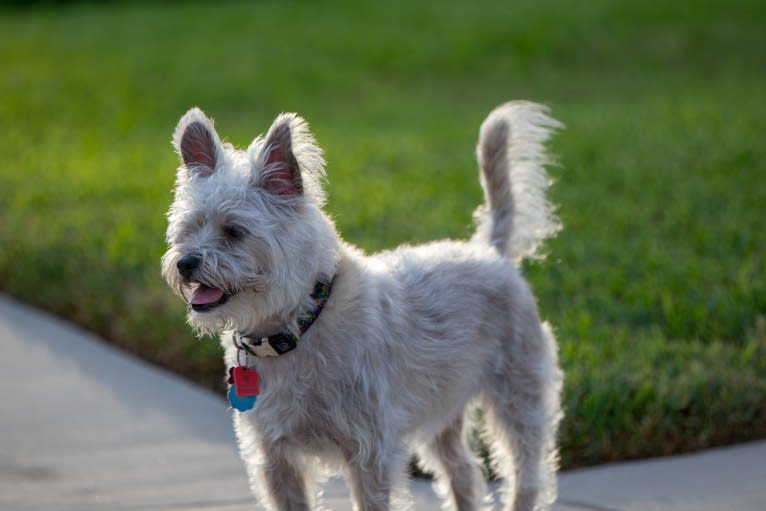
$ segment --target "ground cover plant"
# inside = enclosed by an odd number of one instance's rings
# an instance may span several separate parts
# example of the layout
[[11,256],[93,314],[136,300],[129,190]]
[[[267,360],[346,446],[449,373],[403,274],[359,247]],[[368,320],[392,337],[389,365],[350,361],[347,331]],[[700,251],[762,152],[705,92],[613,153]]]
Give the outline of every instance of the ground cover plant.
[[549,259],[524,267],[539,297],[541,313],[556,326],[566,379],[561,444],[565,467],[667,453],[766,436],[766,301],[764,208],[766,191],[766,12],[758,0],[656,2],[595,0],[573,7],[563,0],[539,0],[534,2],[322,3],[277,2],[196,4],[75,4],[0,8],[0,289],[94,330],[115,344],[210,387],[221,387],[224,370],[216,341],[194,339],[183,321],[184,310],[159,277],[165,222],[177,160],[168,143],[178,117],[192,105],[202,106],[236,145],[245,145],[281,111],[298,111],[308,119],[328,157],[329,207],[345,237],[369,250],[444,237],[466,237],[471,231],[471,211],[481,200],[473,154],[478,125],[489,110],[506,99],[525,98],[547,103],[567,126],[551,145],[562,164],[550,170],[558,181],[551,191],[566,229],[548,245]]

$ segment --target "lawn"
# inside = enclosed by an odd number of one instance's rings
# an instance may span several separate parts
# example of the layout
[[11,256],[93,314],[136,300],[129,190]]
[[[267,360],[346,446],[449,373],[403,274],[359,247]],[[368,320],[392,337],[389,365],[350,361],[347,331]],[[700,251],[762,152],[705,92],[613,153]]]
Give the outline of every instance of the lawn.
[[766,13],[761,0],[656,2],[595,0],[574,5],[566,0],[443,2],[396,1],[384,4],[348,2],[148,3],[38,5],[32,8],[0,7],[0,290],[79,323],[128,350],[210,387],[220,388],[224,371],[216,341],[194,339],[184,321],[184,307],[159,278],[159,263],[177,159],[168,143],[176,121],[193,104],[204,108],[230,142],[244,146],[281,111],[298,111],[308,119],[328,158],[329,209],[345,237],[368,251],[443,237],[465,237],[471,234],[471,212],[481,199],[473,153],[479,123],[494,105],[515,97],[545,102],[566,126],[550,147],[559,160],[551,193],[566,229],[547,245],[549,258],[523,268],[537,292],[542,314],[555,325],[567,378],[564,399],[566,414],[560,437],[564,467],[664,454],[766,436],[766,143]]

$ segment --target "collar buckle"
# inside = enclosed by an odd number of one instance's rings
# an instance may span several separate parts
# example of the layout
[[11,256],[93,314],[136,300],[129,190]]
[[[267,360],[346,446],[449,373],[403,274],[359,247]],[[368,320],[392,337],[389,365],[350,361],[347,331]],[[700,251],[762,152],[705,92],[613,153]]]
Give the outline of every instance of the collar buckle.
[[282,355],[296,348],[297,346],[298,337],[291,333],[287,332],[281,332],[268,337],[256,338],[246,336],[238,332],[234,332],[234,341],[237,348],[257,357],[272,357]]

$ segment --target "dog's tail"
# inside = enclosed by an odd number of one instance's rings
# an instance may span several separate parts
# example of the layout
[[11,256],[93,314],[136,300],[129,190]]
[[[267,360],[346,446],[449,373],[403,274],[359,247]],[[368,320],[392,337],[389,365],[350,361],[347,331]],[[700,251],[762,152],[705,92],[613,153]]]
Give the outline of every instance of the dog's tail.
[[562,228],[550,201],[544,195],[551,182],[544,167],[552,162],[545,153],[544,145],[554,130],[564,126],[549,116],[547,108],[538,104],[522,101],[515,101],[501,105],[491,112],[481,126],[477,150],[478,163],[481,170],[480,178],[486,199],[486,205],[480,207],[475,214],[478,226],[474,239],[478,238],[490,243],[501,253],[517,263],[528,257],[540,257],[539,248],[544,240],[553,236]]

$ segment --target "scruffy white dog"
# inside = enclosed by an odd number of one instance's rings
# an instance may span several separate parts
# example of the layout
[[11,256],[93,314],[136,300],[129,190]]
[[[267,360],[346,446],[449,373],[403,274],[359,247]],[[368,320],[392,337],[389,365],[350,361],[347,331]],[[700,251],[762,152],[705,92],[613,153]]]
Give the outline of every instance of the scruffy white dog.
[[540,243],[560,228],[544,193],[548,185],[543,144],[558,125],[541,105],[514,101],[496,108],[482,124],[477,151],[486,204],[477,211],[479,228],[471,241],[441,241],[367,256],[341,239],[331,219],[322,211],[324,159],[304,120],[292,113],[278,116],[265,137],[257,137],[245,151],[221,142],[210,119],[195,107],[181,118],[172,141],[182,160],[166,235],[170,246],[162,261],[164,279],[190,306],[188,321],[199,333],[221,333],[227,365],[233,369],[230,390],[236,433],[254,492],[267,509],[302,510],[318,505],[314,483],[321,467],[346,473],[357,510],[388,510],[404,485],[409,451],[415,448],[454,508],[472,510],[488,504],[482,472],[465,444],[464,424],[470,403],[482,405],[495,468],[506,482],[505,507],[516,511],[549,509],[556,495],[556,430],[561,416],[559,400],[562,378],[553,334],[539,319],[535,298],[517,268],[522,258],[535,255]]

